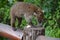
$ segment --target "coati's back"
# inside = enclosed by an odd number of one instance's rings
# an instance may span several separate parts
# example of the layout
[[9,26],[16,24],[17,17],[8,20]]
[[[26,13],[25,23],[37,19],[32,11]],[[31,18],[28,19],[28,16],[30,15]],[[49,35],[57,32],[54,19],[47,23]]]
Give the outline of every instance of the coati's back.
[[19,2],[18,2],[12,6],[11,9],[11,13],[10,14],[14,15],[19,17],[25,14],[30,15],[32,15],[34,12],[36,8],[35,6],[29,3]]
[[15,27],[15,19],[17,18],[19,22],[19,26],[21,24],[22,16],[24,16],[26,21],[27,21],[29,25],[32,25],[32,16],[35,15],[35,16],[39,22],[40,24],[43,20],[43,16],[44,17],[42,10],[34,5],[29,3],[19,2],[15,3],[11,8],[10,14],[11,18],[11,26],[14,27]]

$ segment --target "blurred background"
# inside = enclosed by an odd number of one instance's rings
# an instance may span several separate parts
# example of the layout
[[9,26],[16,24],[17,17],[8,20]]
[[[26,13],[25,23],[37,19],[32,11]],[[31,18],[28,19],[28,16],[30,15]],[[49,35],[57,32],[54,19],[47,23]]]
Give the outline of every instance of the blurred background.
[[[24,2],[31,3],[41,8],[45,11],[44,14],[44,19],[45,19],[43,23],[43,27],[45,27],[45,36],[55,37],[56,38],[60,38],[60,0],[0,0],[0,23],[4,23],[5,24],[10,25],[10,9],[13,4],[17,2],[22,2],[20,1]],[[22,25],[21,23],[20,28],[22,28],[22,30],[27,23],[25,19],[23,17]],[[32,21],[35,26],[37,23],[37,22],[34,18],[34,16],[32,20]],[[7,40],[7,38],[1,37],[0,36],[0,40]],[[16,18],[16,22],[15,25],[17,28],[18,23]]]

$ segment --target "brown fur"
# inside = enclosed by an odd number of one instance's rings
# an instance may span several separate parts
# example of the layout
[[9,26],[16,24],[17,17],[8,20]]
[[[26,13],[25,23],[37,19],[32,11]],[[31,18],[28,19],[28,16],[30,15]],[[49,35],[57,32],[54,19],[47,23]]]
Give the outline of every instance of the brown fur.
[[12,6],[11,9],[10,13],[11,17],[11,26],[14,27],[15,27],[15,22],[16,18],[17,18],[19,22],[18,25],[20,25],[22,20],[22,16],[24,16],[29,25],[30,23],[32,26],[31,18],[34,14],[34,11],[36,15],[35,15],[40,23],[43,19],[43,13],[41,9],[36,6],[33,5],[33,4],[21,2],[18,2]]

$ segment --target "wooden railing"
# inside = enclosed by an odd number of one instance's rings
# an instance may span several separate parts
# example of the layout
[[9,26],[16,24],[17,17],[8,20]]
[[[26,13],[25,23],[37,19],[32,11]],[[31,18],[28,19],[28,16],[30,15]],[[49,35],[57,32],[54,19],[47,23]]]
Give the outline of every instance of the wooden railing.
[[13,31],[11,26],[3,24],[0,23],[0,36],[11,39],[12,40],[21,40],[23,35],[23,34],[22,30],[19,30],[19,29],[15,31]]

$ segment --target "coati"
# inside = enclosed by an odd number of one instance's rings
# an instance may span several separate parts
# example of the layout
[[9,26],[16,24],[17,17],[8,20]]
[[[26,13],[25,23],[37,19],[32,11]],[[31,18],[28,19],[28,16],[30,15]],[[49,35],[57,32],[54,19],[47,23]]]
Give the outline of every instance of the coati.
[[18,25],[20,25],[22,21],[22,16],[24,16],[26,21],[27,21],[29,25],[33,25],[31,21],[33,20],[31,20],[33,15],[34,16],[37,18],[37,19],[40,24],[43,20],[44,15],[43,14],[42,9],[41,9],[38,7],[32,4],[28,3],[20,2],[18,2],[16,3],[12,6],[10,11],[11,21],[11,25],[14,31],[15,29],[15,21],[17,17],[18,21]]

